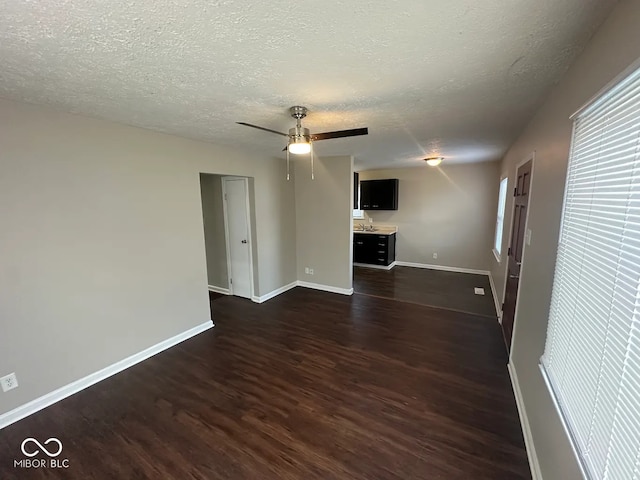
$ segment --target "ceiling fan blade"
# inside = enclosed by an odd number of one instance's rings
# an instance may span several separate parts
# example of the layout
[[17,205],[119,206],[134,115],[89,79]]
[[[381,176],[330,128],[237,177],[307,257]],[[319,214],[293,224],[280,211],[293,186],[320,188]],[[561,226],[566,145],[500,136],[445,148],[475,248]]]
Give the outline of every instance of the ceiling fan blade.
[[238,124],[265,131],[273,133],[284,136],[289,137],[289,135],[285,133],[279,132],[274,130],[243,122],[235,122]]
[[311,134],[311,139],[314,141],[329,139],[355,136],[366,135],[368,134],[368,128],[359,128],[355,129],[345,130],[315,134]]

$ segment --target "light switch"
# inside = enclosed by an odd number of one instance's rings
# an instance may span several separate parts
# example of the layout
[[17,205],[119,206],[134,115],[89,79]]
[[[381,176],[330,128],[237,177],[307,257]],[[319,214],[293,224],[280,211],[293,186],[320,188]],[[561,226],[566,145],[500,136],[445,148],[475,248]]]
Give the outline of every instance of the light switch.
[[532,233],[531,229],[527,229],[526,234],[526,244],[529,245],[531,244],[531,237]]

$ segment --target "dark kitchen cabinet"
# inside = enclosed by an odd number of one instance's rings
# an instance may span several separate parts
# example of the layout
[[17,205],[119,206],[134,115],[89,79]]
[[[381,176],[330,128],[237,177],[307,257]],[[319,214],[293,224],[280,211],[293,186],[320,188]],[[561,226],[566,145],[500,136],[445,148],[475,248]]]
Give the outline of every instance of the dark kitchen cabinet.
[[387,266],[395,261],[395,252],[396,234],[387,235],[383,235],[363,233],[354,233],[353,259],[354,263],[358,263]]
[[380,180],[364,180],[360,182],[360,208],[363,210],[398,210],[398,193],[399,179],[382,179]]

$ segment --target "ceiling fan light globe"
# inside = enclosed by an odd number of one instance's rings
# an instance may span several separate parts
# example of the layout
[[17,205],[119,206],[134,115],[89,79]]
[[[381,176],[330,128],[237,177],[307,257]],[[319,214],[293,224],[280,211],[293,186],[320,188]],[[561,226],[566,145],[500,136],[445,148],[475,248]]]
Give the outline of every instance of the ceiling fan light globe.
[[288,145],[288,149],[291,154],[306,154],[310,152],[311,151],[311,147],[310,143],[306,142],[293,142]]

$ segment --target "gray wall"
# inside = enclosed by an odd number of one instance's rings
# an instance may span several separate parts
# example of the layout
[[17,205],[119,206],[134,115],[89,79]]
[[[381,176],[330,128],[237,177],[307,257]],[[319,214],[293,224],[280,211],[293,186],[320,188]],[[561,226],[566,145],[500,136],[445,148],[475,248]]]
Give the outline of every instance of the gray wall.
[[[352,289],[352,243],[353,175],[353,159],[349,156],[343,156],[316,158],[315,167],[315,180],[311,180],[309,156],[294,159],[296,203],[297,275],[299,280],[346,289]],[[305,267],[314,268],[314,275],[305,275]]]
[[[510,189],[513,185],[516,164],[535,151],[535,160],[529,218],[529,227],[532,231],[531,245],[525,249],[511,361],[517,375],[542,473],[546,480],[571,480],[581,478],[576,461],[538,367],[540,357],[544,348],[566,173],[572,125],[569,117],[610,81],[640,56],[640,0],[622,0],[581,55],[554,90],[505,157],[502,168],[509,173]],[[505,272],[503,266],[494,263],[492,270],[499,294],[503,293]],[[506,210],[505,225],[507,229],[511,223],[512,199],[509,195]],[[503,249],[507,247],[508,236],[505,232]]]
[[[360,172],[360,180],[399,178],[399,207],[397,211],[370,211],[365,213],[377,224],[398,226],[396,257],[398,261],[482,270],[490,270],[493,240],[497,210],[499,162],[473,164],[449,165],[444,163],[435,168],[424,165],[418,167],[367,171]],[[434,251],[438,253],[438,259],[433,258]]]
[[224,211],[222,193],[222,175],[200,174],[201,195],[202,203],[207,271],[208,285],[228,289],[228,271],[224,219]]
[[0,100],[0,324],[0,375],[16,371],[20,387],[0,395],[0,414],[210,320],[199,172],[254,177],[258,294],[262,295],[296,280],[294,187],[286,180],[285,161],[252,151],[241,151],[94,119],[51,111],[40,107]]
[[[289,253],[282,247],[290,247],[295,240],[295,218],[293,210],[293,203],[287,202],[294,202],[294,190],[291,185],[287,185],[287,187],[280,192],[272,192],[272,197],[281,203],[275,203],[265,210],[265,215],[273,215],[276,217],[289,214],[292,217],[284,219],[276,225],[280,227],[277,231],[272,228],[269,233],[272,235],[277,235],[282,238],[282,242],[274,244],[265,238],[261,238],[263,244],[269,243],[269,247],[273,252],[277,252],[280,259],[286,263],[288,267],[286,278],[295,277],[296,273],[295,264],[295,259],[287,258],[285,261],[284,257]],[[249,210],[250,212],[249,221],[251,228],[251,246],[258,245],[257,234],[255,182],[253,178],[248,178]],[[260,271],[258,261],[258,249],[252,247],[252,261],[254,272],[254,293],[259,297],[260,287],[260,277],[255,273]],[[290,237],[285,234],[290,231]],[[262,292],[267,293],[274,289]],[[286,282],[282,285],[285,285],[290,282]]]

